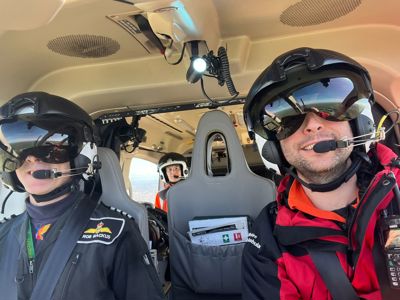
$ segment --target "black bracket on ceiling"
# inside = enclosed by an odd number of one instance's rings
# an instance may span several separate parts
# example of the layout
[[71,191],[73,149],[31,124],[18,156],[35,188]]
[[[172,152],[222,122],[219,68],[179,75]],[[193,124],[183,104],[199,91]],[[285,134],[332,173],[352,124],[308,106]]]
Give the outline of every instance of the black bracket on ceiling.
[[124,0],[113,0],[115,1],[124,3],[132,5],[134,5],[134,3],[130,1]]
[[128,107],[131,110],[117,112],[109,113],[104,114],[98,117],[99,120],[103,121],[119,119],[127,117],[138,116],[144,116],[162,113],[181,111],[190,110],[201,109],[205,108],[214,109],[218,107],[234,105],[241,104],[245,104],[245,97],[238,97],[228,101],[221,101],[224,103],[219,103],[215,101],[217,103],[212,103],[208,101],[206,102],[184,104],[154,108],[146,109],[134,110]]

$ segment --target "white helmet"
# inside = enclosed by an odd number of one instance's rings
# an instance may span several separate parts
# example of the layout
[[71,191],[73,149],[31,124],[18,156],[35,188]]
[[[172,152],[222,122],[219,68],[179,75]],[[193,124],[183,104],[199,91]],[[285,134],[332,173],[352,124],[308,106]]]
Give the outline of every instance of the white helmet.
[[188,178],[189,171],[187,166],[186,159],[183,155],[174,152],[170,152],[161,157],[158,164],[158,171],[160,175],[160,179],[165,183],[168,184],[170,183],[168,179],[168,177],[166,173],[166,169],[168,166],[175,165],[179,165],[181,169],[181,173],[184,179]]

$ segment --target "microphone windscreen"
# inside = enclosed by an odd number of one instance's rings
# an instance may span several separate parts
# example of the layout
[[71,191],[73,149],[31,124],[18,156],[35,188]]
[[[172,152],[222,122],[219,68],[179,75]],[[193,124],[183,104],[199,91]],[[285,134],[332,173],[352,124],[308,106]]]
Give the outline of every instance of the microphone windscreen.
[[49,179],[53,177],[52,174],[53,171],[51,170],[37,170],[33,172],[32,171],[32,176],[37,179]]
[[334,140],[329,140],[327,141],[323,141],[319,142],[314,145],[313,150],[317,153],[323,153],[335,150],[337,149],[337,142]]

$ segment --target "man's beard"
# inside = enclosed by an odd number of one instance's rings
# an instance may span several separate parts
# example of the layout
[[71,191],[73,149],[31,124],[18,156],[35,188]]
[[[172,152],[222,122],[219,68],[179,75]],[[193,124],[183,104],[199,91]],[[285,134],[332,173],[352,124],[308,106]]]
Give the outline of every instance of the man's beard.
[[341,176],[348,168],[351,164],[351,161],[347,155],[340,154],[338,153],[335,157],[332,167],[320,170],[316,170],[310,163],[305,160],[301,159],[296,160],[291,163],[296,169],[300,178],[309,183],[316,184],[325,184],[333,181]]

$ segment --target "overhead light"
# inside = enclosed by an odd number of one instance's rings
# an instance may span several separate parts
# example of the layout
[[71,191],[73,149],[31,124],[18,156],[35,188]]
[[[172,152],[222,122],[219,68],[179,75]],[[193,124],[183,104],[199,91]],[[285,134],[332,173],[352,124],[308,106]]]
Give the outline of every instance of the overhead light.
[[200,80],[203,74],[208,68],[208,64],[206,58],[206,54],[209,52],[205,41],[190,41],[185,44],[185,46],[187,53],[190,58],[190,65],[188,69],[186,74],[186,78],[189,83],[195,83]]
[[191,57],[191,62],[186,74],[186,78],[189,83],[195,83],[202,78],[203,74],[207,71],[209,64],[206,57]]
[[[190,83],[195,83],[201,79],[204,72],[199,72],[195,69],[194,62],[196,60],[191,60],[191,62],[186,74],[186,80]],[[196,65],[197,67],[197,64]]]
[[197,57],[192,61],[193,67],[194,70],[199,73],[204,73],[206,71],[207,67],[207,63],[205,59],[200,57]]
[[226,49],[223,47],[219,47],[217,55],[214,54],[212,50],[209,52],[205,41],[191,41],[184,44],[190,56],[190,65],[186,74],[186,78],[189,83],[195,83],[200,81],[203,94],[211,103],[216,104],[216,102],[209,97],[205,91],[202,77],[205,76],[216,78],[220,86],[226,85],[232,97],[228,101],[237,97],[239,93],[236,90],[230,74],[229,65]]

